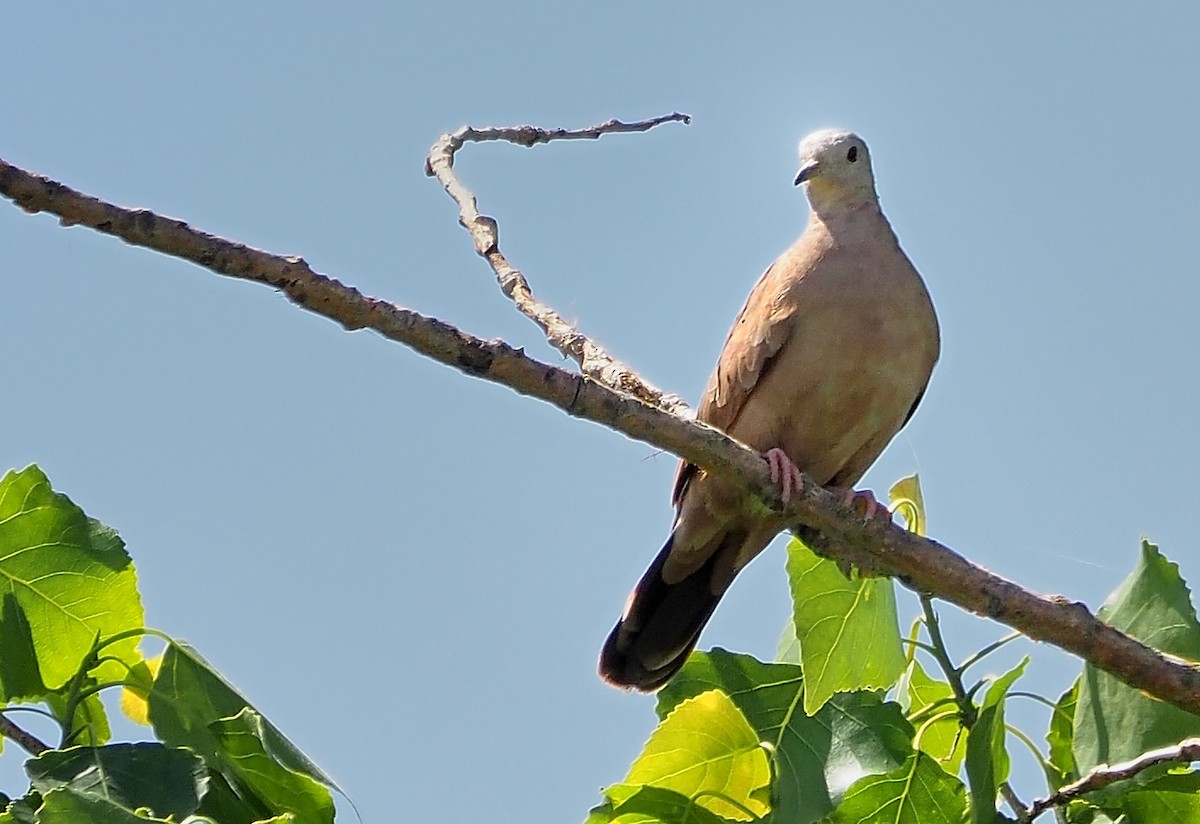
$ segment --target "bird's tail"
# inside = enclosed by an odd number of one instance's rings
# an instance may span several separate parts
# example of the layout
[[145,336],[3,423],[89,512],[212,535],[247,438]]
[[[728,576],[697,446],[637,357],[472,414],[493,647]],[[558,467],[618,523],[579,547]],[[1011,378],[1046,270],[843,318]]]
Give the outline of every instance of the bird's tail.
[[[727,576],[713,576],[721,564],[728,564],[747,537],[742,531],[730,531],[721,536],[716,550],[710,553],[706,563],[682,580],[670,585],[663,580],[662,571],[673,544],[673,534],[632,591],[623,615],[607,638],[600,655],[599,672],[604,680],[619,688],[649,692],[658,689],[677,673],[698,641],[701,631],[713,613],[728,584]],[[722,584],[718,578],[727,578]]]

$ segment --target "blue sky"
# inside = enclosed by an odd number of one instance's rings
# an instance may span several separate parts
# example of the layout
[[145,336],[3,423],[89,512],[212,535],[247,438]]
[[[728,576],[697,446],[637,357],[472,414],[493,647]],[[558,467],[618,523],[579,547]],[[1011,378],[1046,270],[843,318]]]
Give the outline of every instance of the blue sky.
[[[871,144],[883,207],[931,290],[943,327],[943,357],[918,415],[863,481],[876,490],[919,468],[934,537],[1025,586],[1098,605],[1131,569],[1144,534],[1196,580],[1195,515],[1200,284],[1198,280],[1200,13],[1193,4],[1017,3],[989,8],[871,3],[746,8],[714,3],[359,5],[303,3],[96,4],[8,4],[0,63],[0,158],[120,204],[146,207],[271,252],[303,255],[316,269],[377,295],[557,361],[535,328],[508,306],[422,161],[436,135],[465,123],[573,126],[686,110],[694,124],[530,150],[501,144],[465,148],[456,168],[500,225],[502,248],[548,302],[657,385],[696,399],[749,286],[802,229],[807,207],[792,185],[799,137],[821,126],[854,128]],[[580,820],[601,786],[619,780],[653,725],[652,700],[607,689],[595,676],[595,657],[628,592],[670,526],[671,456],[433,363],[367,332],[349,334],[264,289],[0,205],[0,347],[7,353],[0,470],[39,462],[59,489],[121,532],[137,564],[150,623],[193,643],[346,788],[368,820],[484,817]],[[769,656],[789,610],[779,545],[743,573],[701,642]],[[1078,668],[1067,656],[1031,645],[1010,652],[1036,656],[1025,686],[1057,695]],[[1005,630],[943,606],[952,645],[963,657]],[[1013,717],[1040,739],[1042,716],[1014,698]],[[16,748],[0,757],[3,790],[18,790]],[[1031,797],[1037,773],[1017,754],[1019,790]]]

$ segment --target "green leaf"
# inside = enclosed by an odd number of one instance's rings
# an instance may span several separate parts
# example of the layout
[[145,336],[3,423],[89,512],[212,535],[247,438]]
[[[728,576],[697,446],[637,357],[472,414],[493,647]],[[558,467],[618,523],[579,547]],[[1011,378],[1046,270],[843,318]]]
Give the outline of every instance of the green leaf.
[[[1200,718],[1150,697],[1089,664],[1085,665],[1074,720],[1074,754],[1079,772],[1086,772],[1102,763],[1114,764],[1132,758],[1143,752],[1200,734]],[[1110,625],[1163,652],[1192,661],[1200,661],[1200,625],[1190,601],[1190,593],[1175,564],[1163,557],[1156,546],[1143,540],[1140,564],[1098,611],[1098,617]]]
[[904,670],[906,661],[902,648],[893,583],[887,578],[859,578],[851,582],[842,574],[835,563],[817,556],[797,538],[788,543],[787,567],[793,599],[793,615],[805,678],[804,713],[814,715],[835,693],[869,689],[887,689],[894,685]]
[[1074,718],[1080,682],[1079,678],[1057,701],[1050,722],[1046,738],[1049,746],[1048,764],[1044,766],[1051,791],[1056,789],[1079,778],[1072,750]]
[[1011,686],[1023,673],[1030,660],[1026,657],[1009,672],[993,681],[987,692],[975,724],[968,734],[966,766],[971,792],[971,819],[974,824],[991,824],[996,821],[996,802],[999,786],[1008,779],[1009,759],[1005,745],[1006,733],[1004,718],[1004,701]]
[[717,687],[730,696],[760,738],[774,748],[775,777],[771,804],[775,821],[808,824],[829,812],[845,790],[862,776],[895,770],[911,755],[912,728],[904,718],[899,706],[867,691],[836,696],[813,717],[802,712],[803,683],[799,666],[762,663],[751,657],[716,649],[691,655],[681,672],[660,691],[657,712],[663,718],[682,701]]
[[57,789],[45,795],[42,806],[37,810],[36,821],[40,824],[145,824],[149,822],[161,822],[166,824],[168,819],[138,815],[114,802],[106,799],[78,794],[68,789]]
[[897,696],[910,722],[917,730],[917,737],[913,740],[919,749],[934,758],[942,768],[956,775],[966,754],[966,731],[960,723],[952,687],[948,683],[929,676],[914,656],[910,661],[908,668],[898,684]]
[[210,772],[208,789],[203,798],[198,814],[221,824],[236,824],[240,822],[254,822],[271,819],[273,813],[255,796],[249,793],[239,794],[220,772]]
[[1140,791],[1128,793],[1123,802],[1122,808],[1128,816],[1128,824],[1163,824],[1168,821],[1172,824],[1200,824],[1200,794]]
[[[768,799],[771,774],[766,752],[760,745],[760,738],[737,707],[724,692],[714,688],[679,703],[660,723],[631,767],[624,783],[650,785],[676,791],[714,813],[738,820],[750,819],[738,806],[761,818],[769,811]],[[732,805],[719,795],[732,799]]]
[[732,820],[720,816],[701,806],[688,797],[677,792],[659,787],[620,784],[604,789],[605,801],[590,812],[584,824],[725,824]]
[[[18,700],[34,701],[44,696],[46,692],[39,668],[31,630],[28,620],[15,595],[10,591],[4,591],[0,601],[0,699],[5,701]],[[7,549],[0,543],[0,556],[7,555]]]
[[[1180,772],[1177,766],[1174,772],[1146,781],[1141,789],[1132,788],[1118,798],[1112,808],[1125,813],[1126,824],[1200,824],[1200,774],[1193,772]],[[1121,782],[1128,789],[1131,782]]]
[[801,655],[799,641],[796,634],[794,618],[789,617],[778,642],[774,662],[801,665]]
[[[308,777],[325,786],[339,789],[329,777],[255,710],[251,704],[192,648],[183,642],[173,641],[164,652],[148,699],[150,720],[159,738],[169,745],[190,747],[202,756],[211,769],[217,770],[228,779],[236,796],[244,778],[229,751],[231,728],[217,723],[237,717],[245,710],[251,710],[259,722],[244,721],[242,726],[254,727],[252,735],[258,738],[267,756],[285,771]],[[264,817],[289,810],[271,807],[255,788],[253,794],[265,804]]]
[[161,817],[174,816],[178,819],[191,815],[198,809],[207,781],[203,763],[194,753],[186,749],[170,748],[158,743],[122,743],[99,748],[83,747],[47,751],[27,761],[25,767],[34,787],[45,794],[65,787],[78,795],[109,800],[129,809],[148,808]]
[[965,789],[959,780],[946,772],[931,758],[923,752],[918,752],[897,769],[886,774],[865,777],[857,782],[848,790],[840,804],[824,821],[828,824],[963,824],[967,815],[967,802]]
[[[115,531],[89,518],[63,494],[53,492],[45,475],[34,465],[19,472],[11,471],[0,480],[0,594],[14,598],[28,624],[29,637],[46,687],[57,689],[73,677],[93,648],[94,640],[143,626],[143,616],[133,565]],[[94,675],[101,680],[118,680],[126,670],[121,661],[131,666],[139,660],[136,637],[105,647],[105,656],[117,659],[100,663]],[[10,615],[6,609],[3,615],[6,630]]]
[[918,474],[905,477],[895,482],[889,490],[889,498],[891,502],[891,509],[893,513],[901,516],[904,520],[908,531],[923,537],[926,533],[926,516],[924,502]]
[[223,756],[224,774],[236,776],[238,786],[253,793],[274,813],[291,812],[302,822],[332,822],[334,817],[333,800],[326,786],[309,776],[283,766],[270,750],[265,722],[260,714],[248,708],[234,717],[213,722],[210,727]]
[[7,808],[7,812],[17,824],[36,824],[36,810],[42,805],[42,798],[39,792],[31,788],[27,794],[20,798],[13,799]]

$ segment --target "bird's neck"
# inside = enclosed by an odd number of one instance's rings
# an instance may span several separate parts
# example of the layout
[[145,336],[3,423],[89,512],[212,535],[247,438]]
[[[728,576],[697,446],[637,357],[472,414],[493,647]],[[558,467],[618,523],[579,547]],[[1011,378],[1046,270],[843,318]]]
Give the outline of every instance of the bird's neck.
[[840,230],[880,218],[881,212],[877,201],[873,199],[858,199],[854,200],[824,201],[810,202],[811,210],[810,220],[814,223],[821,224],[832,234],[839,234]]

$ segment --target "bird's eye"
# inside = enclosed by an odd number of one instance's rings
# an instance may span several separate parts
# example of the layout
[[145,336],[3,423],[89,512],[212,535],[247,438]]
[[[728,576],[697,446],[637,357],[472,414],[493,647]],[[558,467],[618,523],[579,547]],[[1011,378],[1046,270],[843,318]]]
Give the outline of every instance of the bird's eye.
[[848,151],[846,156],[848,161],[852,163],[856,162],[858,154],[857,146],[851,146]]

